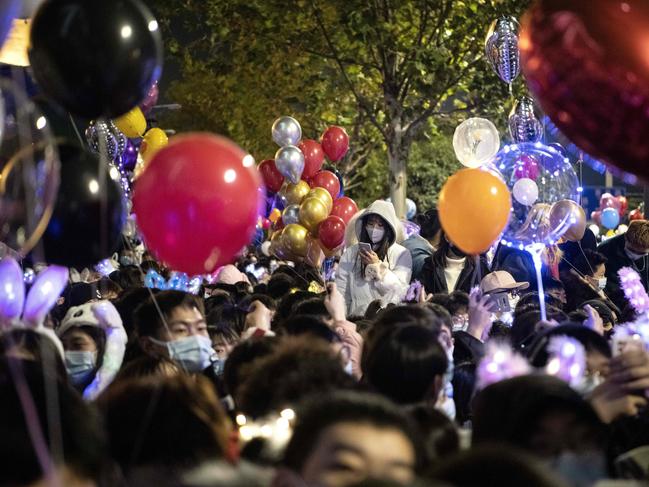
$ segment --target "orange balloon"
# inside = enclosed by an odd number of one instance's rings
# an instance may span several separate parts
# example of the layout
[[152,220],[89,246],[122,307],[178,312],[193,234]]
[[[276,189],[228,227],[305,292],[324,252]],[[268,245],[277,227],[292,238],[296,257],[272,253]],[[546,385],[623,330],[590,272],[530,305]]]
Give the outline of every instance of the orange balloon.
[[272,210],[268,218],[272,223],[274,223],[278,221],[282,214],[280,210],[276,208]]
[[475,255],[486,252],[504,230],[508,222],[511,209],[511,195],[505,183],[495,175],[482,169],[463,169],[451,176],[444,185],[439,196],[438,208],[441,224],[450,241],[456,246],[468,254]]

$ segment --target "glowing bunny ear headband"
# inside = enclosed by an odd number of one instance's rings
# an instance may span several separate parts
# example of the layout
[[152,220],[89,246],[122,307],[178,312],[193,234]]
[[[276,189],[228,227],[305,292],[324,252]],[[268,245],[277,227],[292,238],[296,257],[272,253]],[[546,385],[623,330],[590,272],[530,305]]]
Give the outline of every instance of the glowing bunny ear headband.
[[202,277],[195,277],[190,280],[186,273],[172,272],[170,279],[168,281],[156,271],[150,268],[145,277],[145,286],[149,288],[163,290],[175,290],[182,291],[187,293],[196,294],[200,293],[200,288],[202,284]]

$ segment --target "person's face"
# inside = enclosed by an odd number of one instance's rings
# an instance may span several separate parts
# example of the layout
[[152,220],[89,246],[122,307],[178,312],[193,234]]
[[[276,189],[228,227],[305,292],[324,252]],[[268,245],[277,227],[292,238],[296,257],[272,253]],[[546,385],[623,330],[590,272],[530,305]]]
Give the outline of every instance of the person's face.
[[456,330],[462,329],[465,330],[468,325],[468,308],[460,308],[452,317],[453,329]]
[[91,336],[85,332],[79,329],[72,328],[63,335],[61,339],[65,351],[78,351],[97,352],[97,345]]
[[368,424],[349,423],[343,422],[329,427],[322,432],[311,454],[304,465],[301,474],[306,485],[316,485],[324,487],[346,487],[369,477],[384,479],[406,484],[414,480],[415,453],[411,442],[401,431],[390,428],[381,428]]
[[367,220],[366,227],[374,229],[380,229],[384,230],[385,229],[385,225],[383,220],[379,217],[375,215],[370,215]]
[[452,330],[447,327],[448,326],[443,325],[440,330],[439,340],[444,349],[448,352],[453,350],[454,343],[452,335]]
[[182,306],[172,310],[167,321],[167,327],[162,331],[160,339],[164,341],[173,341],[195,335],[199,335],[209,337],[205,318],[197,308]]
[[234,345],[228,343],[223,337],[217,336],[212,339],[212,346],[217,355],[219,359],[226,360]]

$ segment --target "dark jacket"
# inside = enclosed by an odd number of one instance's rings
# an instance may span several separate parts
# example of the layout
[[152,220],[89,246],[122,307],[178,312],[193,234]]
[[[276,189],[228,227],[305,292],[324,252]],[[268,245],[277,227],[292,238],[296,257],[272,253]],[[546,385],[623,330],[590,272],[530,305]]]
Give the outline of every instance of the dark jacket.
[[586,229],[582,240],[578,242],[570,242],[570,241],[559,244],[559,248],[563,251],[563,257],[559,265],[560,272],[567,271],[571,268],[570,264],[573,264],[581,258],[583,258],[583,251],[588,249],[594,251],[597,247],[597,241],[595,235],[590,229]]
[[[528,291],[536,291],[538,287],[536,272],[531,254],[526,251],[500,245],[497,250],[492,265],[492,271],[505,271],[511,274],[515,281],[520,282],[528,282],[530,286]],[[544,264],[541,271],[542,281],[546,283],[555,281],[549,268]]]
[[623,234],[612,238],[600,244],[597,250],[607,258],[606,269],[607,284],[605,291],[608,296],[620,309],[624,309],[627,303],[624,293],[620,286],[618,271],[624,267],[630,267],[637,271],[641,278],[643,286],[647,291],[649,282],[649,257],[646,256],[635,261],[631,260],[625,252],[625,235]]
[[[444,248],[440,248],[431,256],[426,259],[423,266],[420,279],[425,288],[427,293],[449,293],[446,282],[444,270],[446,266],[446,253]],[[479,285],[483,277],[489,273],[489,268],[485,261],[484,257],[480,256],[480,268],[476,273],[475,257],[467,256],[464,268],[459,276],[454,291],[463,291],[469,293],[472,287]]]
[[415,234],[402,242],[400,244],[410,252],[412,259],[412,280],[421,280],[421,274],[426,259],[434,254],[435,249],[432,246],[427,240],[420,236]]

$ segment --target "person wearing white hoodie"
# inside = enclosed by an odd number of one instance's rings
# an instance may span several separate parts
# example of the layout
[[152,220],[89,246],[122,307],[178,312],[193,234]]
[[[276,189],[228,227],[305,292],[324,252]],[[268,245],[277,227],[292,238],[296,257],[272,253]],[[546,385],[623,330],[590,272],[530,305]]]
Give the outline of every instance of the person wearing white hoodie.
[[337,287],[345,299],[348,316],[364,314],[369,304],[379,298],[384,306],[390,303],[398,303],[402,301],[408,290],[412,269],[412,259],[408,250],[395,242],[401,233],[401,225],[390,202],[377,200],[359,215],[354,223],[355,235],[359,242],[348,247],[341,257],[336,278]]

